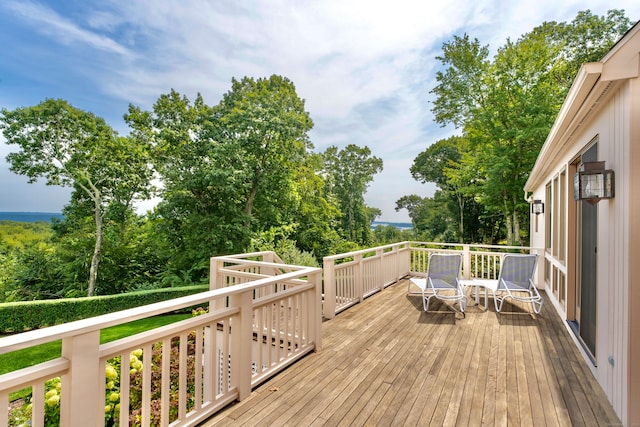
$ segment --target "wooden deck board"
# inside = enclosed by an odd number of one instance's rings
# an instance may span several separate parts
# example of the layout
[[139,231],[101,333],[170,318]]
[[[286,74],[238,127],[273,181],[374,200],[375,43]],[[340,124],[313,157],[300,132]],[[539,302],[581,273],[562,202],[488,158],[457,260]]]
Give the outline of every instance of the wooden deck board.
[[419,296],[407,295],[406,280],[380,292],[323,324],[323,350],[309,355],[257,388],[243,401],[234,403],[204,422],[201,426],[256,425],[332,426],[337,425],[451,425],[465,426],[496,425],[608,425],[621,423],[550,303],[544,304],[541,316],[529,315],[530,307],[514,305],[506,306],[511,313],[496,314],[491,304],[488,310],[472,304],[467,309],[466,317],[462,318],[438,301],[429,307],[438,312],[423,313]]

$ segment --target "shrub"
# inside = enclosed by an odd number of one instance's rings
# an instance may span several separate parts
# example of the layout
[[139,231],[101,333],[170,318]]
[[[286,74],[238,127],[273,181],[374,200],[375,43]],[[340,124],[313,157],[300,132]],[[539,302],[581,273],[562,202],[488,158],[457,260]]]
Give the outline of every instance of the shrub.
[[208,285],[198,285],[186,287],[170,288],[113,295],[79,298],[69,298],[65,299],[16,302],[0,304],[0,333],[16,333],[24,331],[87,318],[185,296],[208,290]]

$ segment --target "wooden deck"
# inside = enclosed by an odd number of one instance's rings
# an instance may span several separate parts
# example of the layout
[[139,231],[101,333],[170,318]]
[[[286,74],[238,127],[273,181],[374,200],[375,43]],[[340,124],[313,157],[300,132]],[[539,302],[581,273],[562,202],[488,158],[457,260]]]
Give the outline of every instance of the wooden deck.
[[308,356],[254,390],[248,399],[234,403],[205,422],[202,426],[253,425],[283,425],[298,426],[321,425],[434,425],[503,425],[520,426],[621,425],[614,411],[573,342],[561,320],[547,300],[539,317],[528,314],[530,307],[511,307],[512,313],[496,314],[491,304],[488,311],[470,301],[464,319],[439,302],[432,302],[432,308],[439,313],[423,313],[419,296],[406,296],[406,282],[401,282],[386,289],[323,324],[323,350]]

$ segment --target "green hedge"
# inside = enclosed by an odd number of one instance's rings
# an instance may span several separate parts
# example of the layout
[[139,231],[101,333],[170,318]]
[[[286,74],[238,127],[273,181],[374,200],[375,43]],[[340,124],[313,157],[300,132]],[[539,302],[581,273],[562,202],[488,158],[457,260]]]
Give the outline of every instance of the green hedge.
[[136,292],[112,295],[92,297],[16,302],[0,304],[0,333],[12,333],[54,325],[82,319],[177,298],[209,290],[208,285],[198,285]]

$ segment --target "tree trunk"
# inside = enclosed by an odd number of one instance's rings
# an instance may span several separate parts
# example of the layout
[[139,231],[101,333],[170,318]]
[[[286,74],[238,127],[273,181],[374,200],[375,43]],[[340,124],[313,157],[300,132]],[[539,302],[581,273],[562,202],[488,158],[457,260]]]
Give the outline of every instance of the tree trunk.
[[514,211],[512,212],[513,218],[513,235],[514,239],[513,244],[518,245],[522,244],[521,243],[520,229],[520,225],[517,211],[514,207]]
[[245,207],[245,214],[249,217],[251,216],[254,204],[258,189],[258,184],[260,180],[259,173],[254,171],[254,176],[251,183],[251,189],[246,202]]
[[251,216],[253,206],[257,193],[257,185],[254,185],[251,190],[245,206],[245,213],[247,216]]
[[511,213],[507,213],[505,216],[505,221],[507,236],[507,245],[512,245],[514,240],[513,229],[513,223]]
[[459,243],[464,243],[464,235],[463,237],[464,229],[464,210],[465,202],[463,197],[459,195],[458,196],[458,203],[460,212],[459,231]]
[[98,195],[94,200],[95,206],[96,239],[90,269],[87,296],[89,297],[93,296],[96,288],[98,268],[101,254],[101,248],[103,235],[102,230],[102,222],[101,199]]

